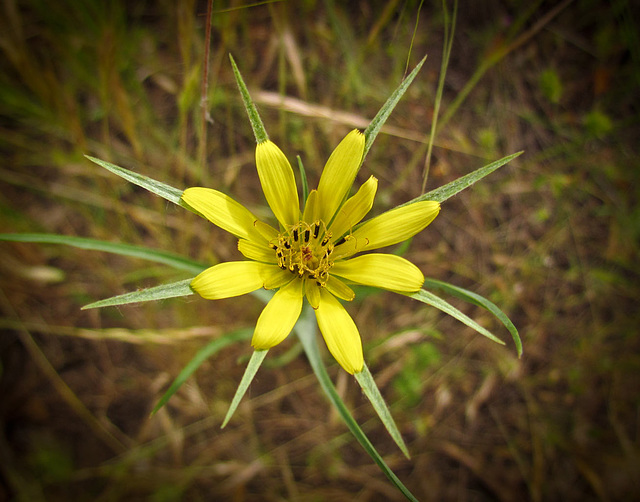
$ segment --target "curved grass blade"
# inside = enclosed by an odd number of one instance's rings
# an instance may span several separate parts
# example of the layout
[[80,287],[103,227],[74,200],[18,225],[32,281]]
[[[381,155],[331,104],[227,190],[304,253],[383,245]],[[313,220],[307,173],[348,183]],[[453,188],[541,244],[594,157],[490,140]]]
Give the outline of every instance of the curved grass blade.
[[258,144],[268,140],[269,138],[263,123],[252,99],[249,93],[245,83],[231,54],[229,55],[234,75],[248,116],[253,130],[256,141]]
[[504,345],[504,342],[447,302],[434,294],[423,289],[417,292],[409,294],[400,293],[432,306],[455,318],[475,330],[479,333],[497,343]]
[[417,75],[427,58],[426,55],[416,66],[412,71],[401,83],[397,89],[393,92],[365,130],[365,146],[362,160],[363,162],[377,135],[395,107]]
[[250,384],[267,354],[269,349],[264,350],[258,350],[254,351],[232,401],[229,409],[222,423],[221,428],[225,427],[233,415]]
[[521,155],[524,151],[521,151],[510,155],[491,163],[457,179],[443,186],[433,190],[423,195],[417,197],[397,207],[401,207],[417,202],[427,200],[442,202],[453,196],[474,184],[500,167]]
[[294,329],[300,340],[312,368],[323,390],[331,403],[336,409],[352,434],[388,478],[409,501],[417,502],[417,500],[384,461],[352,416],[337,392],[330,378],[322,361],[316,341],[316,332],[317,326],[313,312],[310,308],[306,308]]
[[83,306],[82,310],[135,303],[192,295],[195,292],[191,289],[190,284],[193,278],[173,283],[161,285],[154,287],[124,294],[102,300]]
[[130,182],[143,188],[175,204],[185,207],[181,202],[181,196],[183,191],[166,184],[145,176],[100,159],[85,155],[87,159],[106,169]]
[[169,388],[160,399],[151,412],[151,415],[155,414],[161,407],[165,405],[187,379],[200,367],[202,363],[225,347],[238,341],[245,340],[252,336],[253,329],[240,329],[224,335],[212,341],[199,350],[193,358],[187,364],[177,376]]
[[517,350],[518,357],[521,357],[523,352],[522,343],[517,329],[508,316],[491,301],[471,291],[455,286],[451,284],[433,279],[425,278],[424,286],[434,289],[440,290],[458,298],[480,307],[484,308],[490,312],[508,329],[511,334]]
[[410,459],[410,455],[405,443],[389,410],[366,364],[364,364],[362,372],[353,374],[371,403],[383,424],[395,442],[407,458]]
[[196,274],[204,270],[207,266],[176,254],[164,251],[154,250],[140,246],[103,241],[89,238],[51,234],[26,233],[24,234],[0,234],[0,241],[25,242],[47,244],[62,244],[82,249],[107,252],[132,257],[139,258],[165,264],[177,269]]

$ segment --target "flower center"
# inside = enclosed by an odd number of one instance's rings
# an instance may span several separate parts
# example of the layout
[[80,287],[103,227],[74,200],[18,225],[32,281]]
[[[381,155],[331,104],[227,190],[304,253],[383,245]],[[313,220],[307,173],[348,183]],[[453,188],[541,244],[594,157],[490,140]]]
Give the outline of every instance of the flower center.
[[301,221],[287,229],[278,235],[277,240],[270,243],[270,247],[275,250],[279,266],[283,269],[287,269],[301,278],[305,277],[315,280],[319,286],[325,286],[329,276],[328,272],[332,265],[330,257],[334,247],[331,241],[331,233],[327,231],[326,226],[323,221],[319,220],[311,224]]

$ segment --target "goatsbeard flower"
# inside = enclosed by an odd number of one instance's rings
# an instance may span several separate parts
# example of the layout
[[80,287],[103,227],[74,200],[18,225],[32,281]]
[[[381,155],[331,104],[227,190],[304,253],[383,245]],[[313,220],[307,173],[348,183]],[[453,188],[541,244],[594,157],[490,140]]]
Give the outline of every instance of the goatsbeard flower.
[[348,284],[360,284],[408,294],[420,290],[424,281],[423,273],[413,264],[400,256],[379,253],[354,256],[359,253],[402,242],[424,229],[437,215],[440,209],[439,202],[423,201],[390,210],[359,225],[371,208],[377,188],[377,179],[371,176],[352,197],[347,198],[363,158],[366,137],[356,129],[349,133],[336,148],[325,165],[317,189],[310,192],[302,213],[292,167],[282,151],[269,140],[258,143],[256,151],[256,166],[266,200],[279,224],[278,229],[260,220],[241,204],[217,190],[195,187],[183,191],[182,200],[214,224],[238,237],[238,249],[249,260],[222,263],[208,268],[192,280],[191,287],[205,299],[220,299],[242,295],[261,288],[277,290],[260,315],[252,339],[252,346],[257,350],[269,349],[280,343],[289,335],[300,315],[304,297],[314,309],[319,328],[332,355],[349,374],[361,372],[364,364],[361,339],[356,325],[339,300],[351,301],[356,296]]

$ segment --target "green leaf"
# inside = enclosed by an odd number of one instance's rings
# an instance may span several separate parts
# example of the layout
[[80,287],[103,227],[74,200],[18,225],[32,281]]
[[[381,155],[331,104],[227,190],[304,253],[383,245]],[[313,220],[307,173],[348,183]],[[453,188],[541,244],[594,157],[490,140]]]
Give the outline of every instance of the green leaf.
[[504,345],[504,342],[447,302],[434,294],[423,289],[415,293],[401,293],[410,297],[439,309],[440,310],[453,317],[475,330],[479,333],[497,343]]
[[92,303],[84,306],[82,310],[142,302],[157,300],[190,295],[195,293],[189,286],[193,278],[173,283],[161,285],[143,290],[127,293]]
[[306,307],[294,330],[300,340],[312,368],[323,390],[331,403],[336,409],[352,434],[388,478],[401,492],[408,500],[417,502],[417,500],[384,461],[365,434],[353,418],[345,404],[338,394],[327,372],[321,358],[316,340],[317,328],[315,317],[311,308]]
[[176,254],[164,251],[154,250],[140,246],[110,242],[80,237],[51,234],[27,233],[23,234],[0,234],[0,241],[24,242],[48,244],[62,244],[82,249],[107,252],[132,257],[139,258],[165,264],[177,269],[196,274],[207,268],[207,266]]
[[183,191],[161,182],[140,174],[99,159],[86,155],[86,158],[95,163],[128,181],[145,189],[175,204],[187,207],[182,204],[181,197]]
[[447,184],[415,198],[397,207],[400,207],[421,201],[428,200],[442,202],[462,191],[499,168],[524,153],[521,151],[510,155],[478,169]]
[[383,424],[393,439],[404,454],[409,460],[410,456],[405,443],[389,410],[366,364],[365,364],[362,371],[354,374],[354,376],[371,403]]
[[222,424],[221,428],[224,428],[232,417],[240,402],[268,352],[268,349],[264,350],[258,350],[254,351],[243,376],[239,386],[232,400],[232,402]]
[[410,74],[403,80],[399,86],[391,95],[373,119],[364,132],[365,136],[365,146],[362,160],[363,162],[377,135],[395,107],[406,91],[423,65],[427,57],[426,55],[416,66]]
[[517,329],[506,314],[501,310],[491,301],[471,291],[438,280],[426,278],[424,284],[427,287],[440,290],[480,307],[484,308],[490,312],[501,321],[511,334],[517,350],[518,357],[521,357],[523,351],[522,347],[522,343]]
[[254,329],[242,329],[224,335],[217,339],[213,340],[197,352],[195,356],[186,365],[175,379],[169,388],[160,399],[153,409],[151,415],[155,414],[161,407],[165,405],[172,396],[191,375],[200,367],[202,363],[225,347],[233,343],[250,338]]
[[245,83],[231,54],[229,55],[234,74],[241,96],[253,130],[256,140],[258,144],[268,140],[269,138],[263,123],[253,102],[247,88]]

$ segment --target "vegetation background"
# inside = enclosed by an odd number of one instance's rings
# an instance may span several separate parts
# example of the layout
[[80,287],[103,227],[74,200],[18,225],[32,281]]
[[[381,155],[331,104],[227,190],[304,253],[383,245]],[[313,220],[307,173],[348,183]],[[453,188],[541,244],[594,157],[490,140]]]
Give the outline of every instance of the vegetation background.
[[[640,495],[640,317],[638,305],[640,217],[638,180],[640,52],[638,6],[634,2],[486,0],[460,3],[427,184],[429,190],[512,152],[524,150],[524,155],[444,205],[436,222],[414,239],[405,254],[428,275],[486,295],[510,316],[523,335],[524,356],[518,361],[508,333],[484,310],[455,304],[506,340],[507,347],[498,346],[431,308],[389,293],[363,291],[349,308],[363,335],[366,358],[413,455],[408,461],[394,445],[355,382],[331,361],[330,372],[354,415],[399,477],[420,500],[630,500]],[[293,159],[300,153],[313,186],[329,153],[350,128],[365,126],[410,68],[427,53],[427,62],[373,146],[358,180],[373,174],[381,181],[374,214],[419,195],[439,76],[445,27],[442,5],[437,2],[304,0],[253,5],[235,0],[214,1],[205,112],[201,104],[207,3],[202,1],[3,0],[0,7],[0,223],[2,232],[41,232],[88,237],[173,251],[210,263],[238,258],[233,237],[89,162],[82,154],[96,156],[181,188],[198,185],[221,188],[260,214],[267,214],[253,163],[254,141],[229,65],[228,53],[236,58],[273,140]],[[148,417],[153,405],[190,358],[213,337],[254,324],[261,307],[252,296],[213,302],[194,297],[95,311],[79,310],[90,301],[188,277],[171,269],[140,260],[60,246],[1,242],[0,500],[360,500],[398,500],[402,498],[347,431],[322,394],[293,337],[271,352],[228,428],[219,428],[251,351],[248,343],[235,344],[204,364],[158,414]]]

